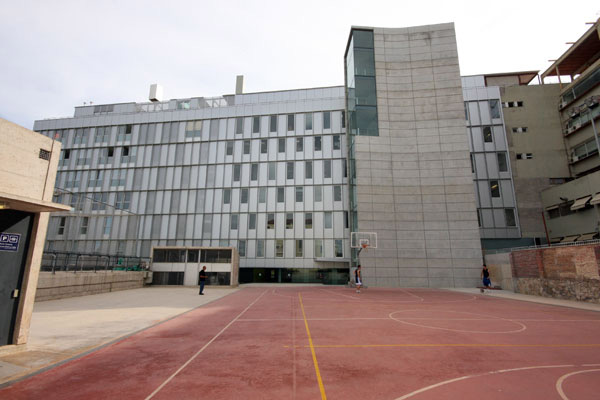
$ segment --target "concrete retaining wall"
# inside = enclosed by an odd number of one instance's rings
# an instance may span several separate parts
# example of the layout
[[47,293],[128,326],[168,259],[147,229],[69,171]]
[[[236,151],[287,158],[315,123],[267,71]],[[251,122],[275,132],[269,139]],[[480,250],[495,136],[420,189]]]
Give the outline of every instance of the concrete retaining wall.
[[48,272],[40,272],[36,295],[36,301],[41,301],[80,296],[123,290],[138,288],[143,287],[144,281],[144,271],[112,271],[86,272],[61,272],[54,273]]

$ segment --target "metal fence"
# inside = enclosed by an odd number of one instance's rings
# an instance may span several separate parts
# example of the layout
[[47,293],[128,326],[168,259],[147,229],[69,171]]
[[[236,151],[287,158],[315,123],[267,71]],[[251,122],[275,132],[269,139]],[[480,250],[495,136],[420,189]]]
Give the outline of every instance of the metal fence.
[[513,251],[528,250],[540,249],[561,247],[578,246],[589,245],[600,244],[600,239],[592,239],[594,240],[589,240],[578,242],[560,243],[539,245],[520,247],[497,249],[484,250],[484,254],[486,255],[490,254],[509,253]]
[[145,270],[150,264],[150,258],[119,255],[113,255],[90,253],[81,253],[54,251],[45,251],[42,256],[41,271],[45,271],[54,273],[57,271],[66,271],[75,273],[85,271],[106,271],[110,270],[137,271]]

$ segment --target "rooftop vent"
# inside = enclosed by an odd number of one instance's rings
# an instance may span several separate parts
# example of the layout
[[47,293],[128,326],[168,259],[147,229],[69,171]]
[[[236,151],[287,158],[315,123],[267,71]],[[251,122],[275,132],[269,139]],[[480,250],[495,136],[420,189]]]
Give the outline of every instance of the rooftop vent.
[[236,89],[235,93],[236,95],[240,95],[243,94],[243,85],[244,77],[243,75],[240,75],[236,76]]
[[157,84],[153,84],[150,86],[149,99],[152,102],[161,102],[163,97],[163,88],[161,85]]

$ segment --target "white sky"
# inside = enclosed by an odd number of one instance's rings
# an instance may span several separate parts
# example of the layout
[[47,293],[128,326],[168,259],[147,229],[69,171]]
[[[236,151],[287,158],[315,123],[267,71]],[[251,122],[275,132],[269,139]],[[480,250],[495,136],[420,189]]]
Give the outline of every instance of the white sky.
[[485,1],[319,0],[288,1],[214,0],[178,1],[0,0],[0,116],[31,129],[35,119],[73,116],[73,107],[93,100],[94,104],[147,101],[150,83],[163,84],[166,99],[230,94],[235,91],[235,75],[245,75],[245,92],[250,92],[339,85],[343,84],[343,56],[350,26],[404,27],[455,21],[461,71],[461,75],[528,70],[544,70],[569,47],[564,43],[577,40],[600,15],[600,5],[597,0],[579,0],[566,7],[564,2],[523,0]]

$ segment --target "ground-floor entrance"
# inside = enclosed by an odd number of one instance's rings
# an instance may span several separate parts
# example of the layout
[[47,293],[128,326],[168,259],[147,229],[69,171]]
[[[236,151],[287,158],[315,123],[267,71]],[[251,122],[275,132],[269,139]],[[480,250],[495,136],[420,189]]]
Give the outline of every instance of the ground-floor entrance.
[[334,285],[346,284],[349,280],[349,268],[308,268],[304,269],[298,268],[246,268],[240,267],[240,283],[318,283]]

